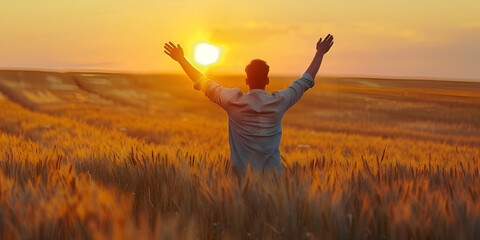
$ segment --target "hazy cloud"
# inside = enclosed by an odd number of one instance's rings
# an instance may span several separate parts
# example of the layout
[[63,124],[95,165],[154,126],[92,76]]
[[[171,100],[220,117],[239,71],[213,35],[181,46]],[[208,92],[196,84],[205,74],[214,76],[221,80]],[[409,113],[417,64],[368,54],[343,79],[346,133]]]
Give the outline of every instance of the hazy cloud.
[[226,26],[216,27],[211,30],[211,41],[222,42],[248,44],[252,42],[256,42],[271,41],[275,37],[283,35],[294,34],[300,30],[300,25],[284,25],[274,24],[267,22],[249,22],[242,25],[234,26]]

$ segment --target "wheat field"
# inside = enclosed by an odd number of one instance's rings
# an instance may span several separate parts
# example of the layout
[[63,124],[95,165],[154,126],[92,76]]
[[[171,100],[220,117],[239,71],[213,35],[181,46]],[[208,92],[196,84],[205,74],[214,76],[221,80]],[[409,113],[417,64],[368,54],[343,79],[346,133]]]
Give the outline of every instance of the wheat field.
[[[318,77],[316,86],[305,94],[304,98],[286,114],[283,123],[283,136],[280,148],[285,169],[283,174],[249,172],[241,177],[234,175],[229,164],[228,131],[227,115],[199,92],[194,91],[190,81],[185,76],[169,75],[142,75],[91,73],[66,73],[15,71],[0,71],[0,239],[480,239],[480,83],[420,80]],[[240,87],[246,92],[242,76],[211,76],[226,87]],[[289,85],[296,77],[273,77],[267,91],[279,90]]]

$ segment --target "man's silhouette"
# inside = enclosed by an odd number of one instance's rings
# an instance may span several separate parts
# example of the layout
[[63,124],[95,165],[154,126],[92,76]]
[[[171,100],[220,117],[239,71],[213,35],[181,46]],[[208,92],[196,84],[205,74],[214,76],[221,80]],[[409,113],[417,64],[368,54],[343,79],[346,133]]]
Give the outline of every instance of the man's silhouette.
[[179,45],[175,45],[171,42],[165,44],[165,53],[178,62],[189,77],[194,83],[194,88],[202,91],[212,101],[227,111],[229,119],[229,128],[230,160],[237,172],[244,174],[249,163],[253,169],[261,170],[274,169],[283,171],[279,146],[282,134],[282,120],[284,113],[300,99],[305,91],[314,86],[314,80],[322,61],[324,54],[328,52],[333,44],[333,36],[329,34],[324,40],[320,39],[317,43],[315,56],[303,76],[295,81],[286,89],[269,93],[264,92],[269,80],[268,74],[269,68],[265,61],[258,59],[253,60],[246,66],[245,71],[247,75],[246,82],[250,89],[249,93],[243,93],[239,88],[229,89],[221,86],[208,78],[194,67],[185,57],[183,50]]

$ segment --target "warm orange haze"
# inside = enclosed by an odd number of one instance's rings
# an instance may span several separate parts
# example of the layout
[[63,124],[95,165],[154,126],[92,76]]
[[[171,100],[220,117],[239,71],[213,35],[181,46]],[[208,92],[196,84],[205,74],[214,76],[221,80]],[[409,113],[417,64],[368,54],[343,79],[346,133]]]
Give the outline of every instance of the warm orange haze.
[[480,3],[473,1],[270,1],[130,1],[52,1],[0,1],[0,239],[480,239],[480,63]]
[[243,68],[251,59],[260,58],[270,63],[272,74],[298,76],[309,61],[310,47],[321,34],[332,33],[337,37],[336,49],[322,67],[321,75],[360,75],[445,78],[456,79],[480,79],[478,64],[480,60],[480,1],[469,0],[383,1],[378,0],[356,1],[287,1],[271,0],[221,1],[217,0],[193,1],[104,0],[62,1],[47,0],[43,1],[12,1],[2,0],[0,4],[0,68],[26,68],[64,70],[85,70],[135,72],[161,72],[180,73],[178,67],[166,58],[161,57],[163,44],[167,39],[184,45],[185,49],[192,59],[195,43],[206,42],[222,48],[222,60],[208,68],[211,73],[241,74]]

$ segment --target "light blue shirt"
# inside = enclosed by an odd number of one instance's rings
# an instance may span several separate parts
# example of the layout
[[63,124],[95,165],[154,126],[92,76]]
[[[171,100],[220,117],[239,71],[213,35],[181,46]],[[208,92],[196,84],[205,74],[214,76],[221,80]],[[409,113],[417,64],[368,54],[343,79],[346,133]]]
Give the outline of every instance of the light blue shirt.
[[283,171],[279,146],[282,134],[282,120],[284,113],[300,99],[305,91],[314,86],[314,80],[310,74],[304,73],[302,77],[293,82],[290,86],[283,90],[267,93],[261,89],[252,89],[248,93],[244,93],[238,88],[229,89],[221,86],[210,79],[204,78],[197,81],[194,85],[195,89],[202,90],[209,99],[227,111],[229,119],[229,132],[230,160],[240,173],[244,174],[249,163],[253,169],[255,169],[263,171],[267,169],[275,169],[281,172]]

